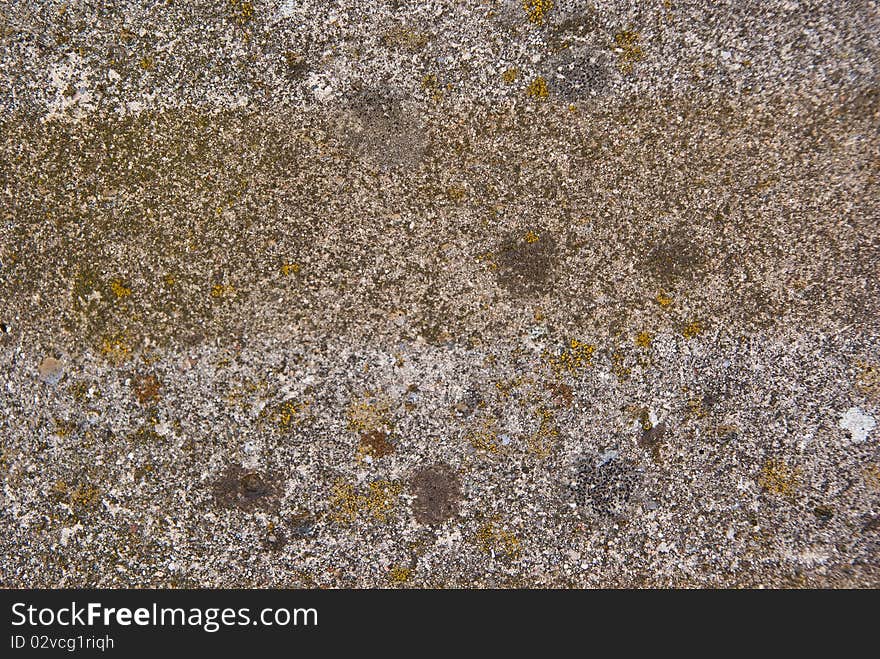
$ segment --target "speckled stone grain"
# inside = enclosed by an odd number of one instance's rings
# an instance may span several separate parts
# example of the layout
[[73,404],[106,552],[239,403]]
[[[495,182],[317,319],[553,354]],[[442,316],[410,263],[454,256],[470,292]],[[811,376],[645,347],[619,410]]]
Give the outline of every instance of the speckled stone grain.
[[879,587],[880,571],[880,10],[876,1],[609,1],[191,0],[50,2],[0,4],[0,587]]

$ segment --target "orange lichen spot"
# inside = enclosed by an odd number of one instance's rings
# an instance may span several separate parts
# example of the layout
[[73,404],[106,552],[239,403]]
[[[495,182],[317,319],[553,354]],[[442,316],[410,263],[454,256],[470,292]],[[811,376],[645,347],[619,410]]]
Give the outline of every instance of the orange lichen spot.
[[644,57],[644,51],[639,44],[640,36],[638,32],[631,30],[624,30],[614,35],[615,49],[619,56],[619,68],[624,73],[629,73],[633,70],[635,62],[642,60]]
[[668,308],[672,305],[673,301],[672,297],[667,295],[661,291],[655,296],[655,300],[663,309]]
[[499,556],[510,558],[517,556],[520,550],[520,541],[513,533],[501,528],[497,519],[493,519],[482,524],[476,533],[475,541],[480,550],[497,557]]
[[544,77],[539,76],[532,81],[526,88],[526,94],[530,97],[543,100],[549,96],[549,91],[547,83]]
[[476,261],[485,264],[485,266],[491,270],[495,270],[499,268],[496,258],[495,254],[492,252],[486,252],[476,257]]
[[132,382],[132,389],[135,396],[142,405],[148,405],[153,403],[158,400],[161,386],[159,379],[155,374],[148,374],[144,375],[137,375]]
[[554,4],[553,0],[523,0],[523,8],[527,15],[529,21],[537,25],[543,24],[549,11],[553,8]]
[[90,508],[94,508],[98,503],[100,496],[100,492],[98,488],[89,484],[80,484],[70,492],[69,499],[71,507]]
[[280,269],[281,275],[288,276],[292,274],[299,274],[301,267],[299,263],[293,262],[289,262],[283,264]]
[[394,585],[402,585],[409,581],[413,570],[410,568],[399,566],[395,566],[388,572],[388,581]]
[[859,360],[856,365],[859,371],[856,380],[856,389],[870,398],[880,399],[880,365]]
[[99,347],[100,353],[113,364],[119,365],[129,358],[132,352],[129,335],[125,330],[107,335],[101,341]]
[[129,287],[124,285],[123,281],[119,279],[115,279],[110,282],[110,286],[111,290],[115,296],[119,299],[124,299],[132,294],[132,289]]
[[535,416],[541,421],[538,430],[527,438],[526,443],[528,452],[541,459],[547,458],[551,453],[556,440],[559,435],[559,431],[555,418],[554,412],[546,407],[542,406],[535,409]]
[[396,26],[385,33],[381,39],[386,47],[401,48],[415,51],[424,48],[427,44],[429,40],[429,35],[424,32],[407,27],[401,26]]
[[446,195],[449,200],[455,203],[459,203],[465,199],[467,192],[465,188],[457,185],[453,185],[446,188]]
[[515,82],[519,74],[519,70],[516,68],[510,68],[505,70],[501,75],[503,81],[508,84]]
[[217,299],[225,297],[232,295],[235,291],[234,286],[222,284],[219,283],[212,286],[210,293],[211,297]]
[[763,490],[772,494],[783,496],[792,496],[798,485],[800,471],[796,468],[792,468],[782,460],[771,460],[766,461],[759,474],[758,479],[758,484]]
[[248,0],[229,0],[229,6],[232,19],[241,25],[243,25],[250,21],[254,15],[254,3]]
[[494,419],[486,419],[478,427],[473,429],[467,433],[466,438],[475,451],[486,453],[498,453],[501,447],[498,439],[498,435],[496,427],[497,421]]
[[524,235],[524,240],[529,244],[537,242],[540,238],[538,234],[530,230]]
[[292,428],[302,417],[305,407],[304,405],[299,404],[292,400],[287,400],[278,405],[272,416],[275,424],[278,429],[282,431],[286,431]]
[[54,434],[62,438],[71,435],[76,428],[76,423],[72,421],[56,418],[54,421]]
[[691,339],[697,336],[702,333],[704,329],[701,323],[697,321],[692,321],[684,326],[682,333],[686,339]]
[[139,61],[139,65],[142,70],[147,71],[153,71],[155,68],[155,59],[151,56],[143,56]]
[[691,419],[701,419],[707,417],[707,412],[705,407],[701,398],[690,398],[687,405],[686,418]]
[[333,486],[329,503],[330,511],[330,518],[337,522],[351,523],[363,515],[368,515],[377,521],[384,522],[392,510],[403,488],[401,484],[386,480],[379,480],[369,483],[367,492],[362,494],[357,491],[353,485],[339,479]]
[[642,331],[635,337],[634,341],[637,346],[641,348],[649,348],[653,340],[653,334],[647,331]]
[[347,409],[346,413],[348,429],[357,432],[370,432],[383,429],[392,425],[390,409],[390,403],[384,399],[373,402],[367,399],[357,402],[352,402]]
[[174,276],[170,274],[166,274],[163,278],[163,282],[167,287],[171,287],[175,285],[176,281],[175,277]]
[[589,344],[575,339],[571,339],[567,348],[557,355],[549,354],[544,355],[546,361],[556,373],[558,376],[567,373],[574,374],[586,367],[592,365],[592,357],[595,351],[595,345]]
[[612,368],[611,367],[612,372],[618,379],[621,383],[630,376],[632,369],[625,365],[625,355],[620,351],[614,351],[611,356]]

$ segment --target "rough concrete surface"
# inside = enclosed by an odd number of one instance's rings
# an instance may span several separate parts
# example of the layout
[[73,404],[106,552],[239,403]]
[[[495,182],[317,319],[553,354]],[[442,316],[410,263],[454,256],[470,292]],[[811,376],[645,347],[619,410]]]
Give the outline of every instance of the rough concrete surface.
[[880,8],[873,0],[805,1],[323,0],[12,1],[0,3],[0,556],[0,585],[8,587],[878,587],[880,579]]

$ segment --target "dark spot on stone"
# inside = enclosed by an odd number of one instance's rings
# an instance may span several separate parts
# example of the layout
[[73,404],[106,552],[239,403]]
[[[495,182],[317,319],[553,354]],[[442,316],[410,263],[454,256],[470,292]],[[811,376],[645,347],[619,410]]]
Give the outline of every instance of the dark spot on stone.
[[678,233],[674,233],[648,248],[647,253],[644,257],[642,267],[658,284],[670,287],[683,280],[687,281],[694,277],[704,267],[706,259],[703,249],[688,237]]
[[496,277],[500,286],[515,295],[537,295],[550,292],[559,258],[555,239],[549,232],[541,230],[522,230],[509,235],[497,248],[497,262]]
[[410,486],[415,496],[413,510],[416,520],[423,524],[438,525],[454,516],[457,512],[461,496],[459,479],[452,468],[443,464],[435,464],[418,470],[410,480]]
[[873,532],[880,531],[880,514],[872,517],[864,524],[863,528],[863,532]]
[[239,465],[231,465],[214,485],[214,498],[221,505],[225,507],[235,507],[245,510],[252,510],[258,508],[265,509],[271,504],[275,497],[275,493],[265,476],[257,472],[243,470]]
[[615,452],[608,452],[602,455],[593,457],[584,461],[579,468],[575,488],[578,504],[593,514],[618,520],[626,517],[629,505],[641,483],[641,473],[634,463],[626,459],[618,457]]
[[288,525],[292,539],[304,539],[316,535],[317,522],[314,516],[307,512],[303,512],[295,515],[290,519]]
[[141,404],[146,405],[153,403],[158,399],[161,385],[156,375],[152,374],[146,375],[139,375],[135,377],[132,385],[134,393],[137,399]]
[[821,522],[827,522],[831,520],[834,515],[834,511],[833,507],[826,505],[821,505],[814,508],[813,513],[819,520]]
[[573,390],[570,385],[563,383],[558,383],[550,382],[545,384],[546,389],[550,391],[553,396],[553,402],[556,407],[560,407],[571,408],[573,401]]
[[661,422],[649,428],[643,427],[641,435],[638,441],[640,446],[651,449],[652,458],[655,463],[659,463],[662,461],[661,446],[666,433],[667,427],[665,422]]
[[292,51],[287,51],[285,54],[286,72],[287,79],[292,81],[303,78],[309,70],[309,68],[303,56],[300,55]]
[[277,528],[273,528],[272,530],[268,531],[264,539],[264,545],[268,551],[279,551],[285,547],[287,540],[285,533],[281,530]]
[[416,114],[407,107],[401,99],[384,91],[357,89],[350,98],[348,112],[341,118],[339,127],[343,134],[342,140],[353,154],[383,168],[417,167],[424,158],[428,140],[425,131]]
[[380,430],[375,430],[370,432],[362,432],[360,436],[360,447],[365,454],[377,459],[395,453],[394,445],[388,439],[388,434]]
[[552,81],[554,95],[565,101],[576,101],[596,96],[603,92],[608,86],[612,69],[609,59],[605,53],[597,50],[584,47],[580,47],[564,51],[550,62],[554,76],[547,78]]

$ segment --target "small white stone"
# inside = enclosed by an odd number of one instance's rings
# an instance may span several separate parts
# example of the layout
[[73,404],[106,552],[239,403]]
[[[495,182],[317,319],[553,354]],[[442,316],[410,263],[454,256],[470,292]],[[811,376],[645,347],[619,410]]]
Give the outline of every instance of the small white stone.
[[874,418],[867,414],[857,407],[852,407],[842,414],[839,423],[841,429],[849,431],[853,442],[862,442],[866,440],[868,435],[876,426],[876,422]]

